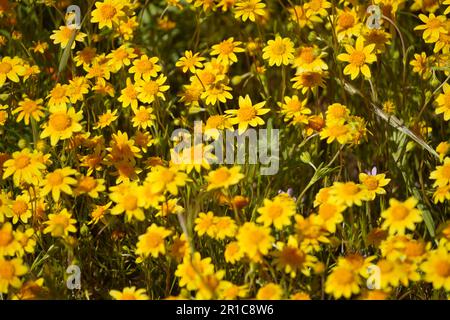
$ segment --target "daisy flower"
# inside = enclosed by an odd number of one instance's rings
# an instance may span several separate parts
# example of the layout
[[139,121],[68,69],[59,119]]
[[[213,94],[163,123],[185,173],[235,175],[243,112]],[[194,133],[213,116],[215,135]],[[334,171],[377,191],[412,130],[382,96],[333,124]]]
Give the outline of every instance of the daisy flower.
[[264,101],[253,105],[249,95],[246,95],[245,98],[241,96],[239,98],[239,109],[235,110],[226,110],[225,113],[236,116],[234,118],[230,118],[229,121],[232,125],[238,124],[238,133],[241,134],[247,130],[248,126],[254,127],[264,124],[264,120],[258,116],[268,113],[271,110],[267,108],[263,108],[266,102]]
[[345,49],[347,53],[337,55],[337,59],[342,61],[350,63],[345,67],[343,71],[345,75],[350,75],[352,80],[353,80],[358,76],[360,72],[367,78],[371,78],[371,73],[368,65],[376,61],[376,56],[373,52],[375,48],[375,44],[370,44],[364,47],[364,39],[360,36],[356,41],[355,47],[345,45]]
[[267,42],[267,46],[263,48],[263,59],[268,60],[270,66],[277,65],[275,66],[288,65],[294,58],[294,45],[292,41],[288,38],[283,38],[280,36],[276,36],[275,40],[270,40]]

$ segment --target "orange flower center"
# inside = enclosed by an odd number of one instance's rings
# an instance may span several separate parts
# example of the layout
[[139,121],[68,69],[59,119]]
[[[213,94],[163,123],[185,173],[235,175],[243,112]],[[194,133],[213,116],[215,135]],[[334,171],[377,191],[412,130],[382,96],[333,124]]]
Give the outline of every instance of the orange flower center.
[[449,262],[444,260],[441,260],[436,262],[435,267],[436,273],[441,277],[446,278],[450,277],[450,264]]
[[301,52],[300,57],[304,62],[308,63],[312,63],[315,59],[314,51],[313,48],[309,47],[305,48],[303,48]]
[[275,204],[272,204],[269,208],[268,212],[270,217],[273,219],[277,218],[281,216],[283,212],[283,208],[279,205]]
[[106,4],[102,6],[101,10],[102,18],[106,20],[112,19],[116,14],[117,12],[116,8],[114,6],[107,4]]
[[0,247],[5,247],[12,242],[13,238],[13,237],[12,233],[5,229],[1,230],[0,231]]
[[256,115],[256,110],[252,106],[248,106],[246,107],[242,107],[238,110],[237,115],[240,121],[249,121],[253,119]]
[[7,261],[3,261],[0,265],[0,279],[12,280],[15,274],[15,268],[13,264],[11,262]]
[[343,29],[347,29],[353,27],[354,23],[355,25],[355,20],[354,16],[350,13],[344,13],[340,15],[338,21],[338,25]]
[[148,60],[141,60],[137,62],[136,66],[138,70],[142,73],[146,73],[152,71],[152,70],[154,66],[152,62]]
[[373,176],[369,176],[364,182],[364,185],[370,190],[375,190],[377,189],[379,184],[378,185],[378,180],[374,177]]
[[17,169],[23,169],[28,166],[31,162],[31,160],[29,156],[25,155],[21,155],[14,160],[14,164]]
[[55,113],[50,116],[49,123],[52,128],[57,131],[63,131],[70,127],[72,120],[69,116],[64,113]]
[[282,42],[281,41],[273,44],[272,49],[273,54],[277,55],[281,55],[285,54],[286,50],[286,45]]
[[409,215],[409,209],[403,205],[397,205],[392,208],[392,216],[394,219],[395,220],[399,221],[404,219],[405,218]]
[[334,272],[337,280],[342,284],[350,284],[354,281],[354,277],[353,273],[349,270],[342,268],[340,268]]
[[63,175],[61,173],[57,172],[52,172],[47,176],[47,180],[48,184],[49,184],[54,187],[54,186],[58,186],[62,184],[64,179]]
[[138,206],[137,207],[138,200],[136,196],[129,194],[127,194],[123,199],[123,205],[126,211],[131,211],[136,210]]
[[218,182],[218,183],[227,181],[230,178],[231,174],[224,168],[220,168],[222,169],[217,170],[214,175],[214,182]]
[[95,179],[89,176],[84,178],[80,181],[79,186],[80,189],[85,192],[89,192],[94,189],[97,185],[97,183]]
[[15,215],[19,216],[23,214],[27,211],[28,207],[28,206],[26,202],[22,200],[16,200],[13,205],[12,207],[12,211],[13,211]]
[[150,248],[156,248],[162,243],[163,239],[160,234],[154,233],[150,234],[146,237],[146,245]]
[[233,43],[228,41],[225,41],[219,44],[219,50],[222,55],[227,55],[233,53],[234,48],[234,44]]
[[359,67],[363,65],[364,65],[366,58],[365,53],[362,51],[355,51],[351,54],[350,59],[350,63],[355,65]]
[[22,107],[24,112],[27,113],[31,113],[37,110],[39,106],[38,105],[36,102],[32,101],[26,101],[21,105]]
[[11,64],[10,64],[6,62],[1,62],[0,65],[0,73],[5,74],[9,73],[12,69],[12,68]]
[[432,18],[428,20],[427,24],[426,24],[429,29],[436,29],[441,27],[442,26],[442,22],[438,19],[436,18]]

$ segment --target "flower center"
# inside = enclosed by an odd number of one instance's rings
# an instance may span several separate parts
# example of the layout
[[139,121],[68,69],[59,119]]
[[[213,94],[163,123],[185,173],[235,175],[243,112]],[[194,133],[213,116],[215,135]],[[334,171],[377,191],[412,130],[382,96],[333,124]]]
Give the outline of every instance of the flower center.
[[126,211],[132,211],[136,209],[137,209],[137,204],[138,200],[136,196],[129,194],[125,196],[123,200],[123,205]]
[[12,211],[13,211],[15,215],[19,216],[23,214],[27,211],[28,207],[28,206],[26,202],[22,200],[16,200],[13,205],[12,207]]
[[12,280],[15,274],[15,269],[14,265],[10,262],[8,261],[4,261],[0,266],[0,279],[4,280],[4,279],[8,280]]
[[220,43],[219,49],[220,53],[224,55],[227,55],[233,52],[234,48],[234,47],[233,43],[227,41]]
[[136,64],[137,69],[141,71],[141,73],[145,73],[150,72],[153,68],[153,63],[150,61],[146,60],[140,61],[138,61],[137,66]]
[[7,230],[0,230],[0,247],[5,247],[12,242],[13,238],[13,237],[12,233]]
[[80,181],[79,188],[85,192],[89,192],[94,189],[97,185],[97,183],[95,179],[89,176]]
[[349,270],[341,268],[342,269],[340,269],[336,271],[335,272],[336,277],[341,284],[349,284],[353,282],[354,278],[354,277],[353,273]]
[[156,248],[161,244],[163,240],[161,236],[158,234],[154,233],[147,236],[146,243],[149,248]]
[[51,95],[53,99],[59,99],[64,97],[66,93],[66,89],[65,88],[61,86],[62,87],[57,87],[52,90]]
[[402,220],[408,216],[409,212],[408,208],[402,205],[398,205],[392,208],[392,215],[395,221],[396,220],[398,221]]
[[364,185],[370,190],[376,190],[378,187],[378,180],[374,177],[370,176],[364,181]]
[[12,68],[11,64],[10,64],[6,62],[2,62],[1,64],[0,62],[0,73],[5,74],[9,73],[12,69]]
[[350,28],[354,25],[355,21],[355,19],[353,15],[349,13],[344,13],[339,17],[338,21],[338,25],[343,29],[347,29]]
[[28,166],[31,162],[31,160],[29,156],[25,155],[21,155],[15,159],[14,162],[16,168],[19,169],[23,169]]
[[145,93],[149,94],[150,95],[156,95],[158,93],[159,89],[159,84],[154,81],[149,81],[149,82],[145,84],[143,88]]
[[281,216],[283,212],[283,208],[281,206],[274,204],[269,209],[269,216],[273,219],[277,218]]
[[280,43],[275,43],[272,49],[272,52],[276,55],[283,55],[286,51],[286,45],[282,42],[278,42]]
[[48,175],[47,180],[50,185],[54,187],[54,186],[58,186],[62,184],[64,179],[64,177],[58,172],[53,172]]
[[314,51],[313,53],[313,48],[309,47],[307,48],[303,48],[301,52],[300,58],[305,62],[309,64],[310,63],[311,63],[315,60]]
[[107,4],[105,4],[102,8],[101,10],[102,16],[105,19],[111,19],[116,15],[117,11],[115,7],[111,5]]
[[435,18],[431,18],[433,19],[429,19],[427,23],[428,28],[432,29],[436,29],[441,27],[442,26],[442,22],[439,19]]
[[230,178],[231,174],[225,168],[221,168],[215,172],[214,179],[215,181],[221,183],[219,182],[224,182],[228,180]]
[[359,67],[360,66],[361,66],[365,63],[366,57],[364,53],[365,52],[359,51],[354,51],[351,55],[350,62],[351,60],[351,63]]
[[36,102],[32,101],[25,101],[22,105],[22,107],[25,113],[31,113],[37,110],[38,108],[38,104]]
[[50,116],[50,118],[49,123],[51,127],[57,131],[63,131],[70,127],[72,121],[71,118],[64,113],[56,113]]
[[442,260],[439,260],[435,265],[435,269],[437,274],[442,277],[446,278],[450,277],[450,263],[446,261]]
[[237,114],[238,118],[242,121],[249,121],[253,119],[256,115],[256,110],[252,107],[248,106],[250,107],[242,107],[238,110]]

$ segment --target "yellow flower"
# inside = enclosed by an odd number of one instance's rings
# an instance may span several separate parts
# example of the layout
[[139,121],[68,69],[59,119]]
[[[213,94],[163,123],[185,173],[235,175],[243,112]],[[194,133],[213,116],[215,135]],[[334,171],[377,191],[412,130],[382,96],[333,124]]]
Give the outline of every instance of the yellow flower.
[[7,79],[8,79],[14,82],[19,82],[19,76],[23,76],[25,73],[25,69],[20,58],[16,57],[13,58],[6,56],[0,60],[0,88],[3,86]]
[[213,237],[215,233],[215,230],[213,229],[214,223],[214,217],[215,219],[214,212],[210,211],[206,213],[200,212],[198,216],[195,220],[195,226],[194,230],[196,231],[199,236],[206,234],[211,237]]
[[288,120],[302,115],[306,115],[311,114],[311,110],[310,109],[306,107],[307,102],[307,98],[305,98],[302,102],[297,95],[293,95],[292,97],[287,97],[289,96],[284,97],[284,103],[280,102],[278,104],[281,108],[281,112],[285,117],[285,121],[289,121]]
[[328,13],[327,9],[332,7],[331,3],[325,0],[312,0],[306,3],[305,4],[305,9],[312,12],[316,13],[323,17],[327,17]]
[[443,161],[443,165],[442,166],[438,166],[437,165],[436,170],[432,171],[430,175],[430,179],[436,180],[433,186],[444,187],[450,184],[450,157],[445,157]]
[[353,36],[359,36],[362,24],[359,20],[358,14],[355,9],[351,9],[346,8],[345,10],[337,10],[336,26],[335,29],[337,33],[337,38],[340,43],[345,37],[350,38]]
[[289,236],[287,243],[279,242],[277,244],[277,250],[274,254],[276,263],[278,268],[288,274],[293,278],[297,275],[297,270],[307,276],[311,275],[310,274],[310,269],[314,266],[314,262],[317,260],[314,256],[307,254],[304,250],[300,248],[298,242],[294,236]]
[[256,299],[261,300],[281,300],[281,299],[283,295],[283,290],[279,285],[272,283],[268,283],[259,289],[256,296]]
[[20,249],[20,245],[16,240],[16,235],[11,223],[8,222],[3,224],[2,225],[0,229],[0,258],[3,256],[14,256],[19,249]]
[[137,100],[138,94],[137,85],[133,83],[132,82],[128,77],[126,81],[126,86],[125,88],[121,90],[121,95],[118,99],[118,101],[122,103],[122,107],[128,107],[130,104],[132,108],[137,108],[138,106],[138,98]]
[[448,249],[444,245],[440,244],[438,248],[429,252],[426,261],[420,266],[421,270],[425,273],[425,281],[433,284],[433,288],[437,290],[443,288],[447,291],[450,291],[450,254]]
[[208,182],[207,192],[214,189],[224,188],[226,189],[233,185],[237,184],[244,176],[240,171],[241,170],[240,166],[233,166],[230,170],[226,167],[221,167],[213,171],[210,171],[206,179]]
[[230,91],[231,89],[232,88],[222,83],[215,83],[217,84],[209,85],[208,88],[201,94],[201,98],[204,99],[206,104],[209,105],[215,105],[217,101],[219,101],[225,104],[227,99],[231,99],[233,98],[232,94],[227,91]]
[[445,27],[446,17],[442,15],[435,16],[433,13],[430,13],[428,17],[423,14],[419,14],[419,19],[425,24],[414,27],[414,30],[424,30],[423,37],[426,43],[433,43],[439,40],[440,34],[446,34],[447,32]]
[[139,80],[136,82],[137,88],[138,96],[137,96],[140,101],[144,103],[151,103],[159,98],[165,102],[164,92],[168,90],[169,86],[164,84],[167,79],[164,75],[160,75],[157,79],[153,80],[144,80],[146,81]]
[[68,90],[68,85],[62,85],[58,83],[51,91],[47,97],[48,98],[49,98],[48,104],[51,112],[54,109],[62,107],[66,107],[69,102],[68,93],[67,88]]
[[169,236],[172,232],[168,230],[153,223],[150,227],[148,227],[145,234],[139,236],[139,240],[137,244],[136,255],[141,255],[144,259],[150,255],[156,259],[160,254],[165,255],[166,251],[165,244],[165,238]]
[[147,294],[145,289],[137,289],[137,291],[135,286],[131,286],[133,287],[126,287],[121,291],[116,290],[112,290],[108,293],[116,300],[149,300],[149,298]]
[[266,102],[264,101],[253,105],[249,95],[246,95],[245,98],[241,96],[239,98],[239,109],[235,110],[226,110],[225,112],[228,114],[235,115],[235,117],[229,119],[231,125],[238,124],[238,131],[240,135],[245,132],[249,125],[253,127],[264,124],[264,120],[258,116],[268,113],[271,110],[267,108],[263,108]]
[[76,223],[76,219],[72,219],[72,214],[70,213],[64,208],[60,213],[56,214],[49,214],[48,221],[44,222],[47,226],[42,233],[46,234],[50,232],[53,237],[61,237],[68,236],[71,231],[73,233],[77,231],[76,227],[73,225]]
[[92,211],[90,215],[92,219],[89,221],[88,225],[93,224],[95,225],[96,224],[102,219],[103,219],[105,215],[109,209],[112,204],[112,202],[111,201],[106,204],[107,205],[99,206],[101,205],[96,205],[94,210]]
[[14,114],[19,113],[17,117],[16,121],[19,122],[23,120],[27,126],[30,122],[30,118],[34,119],[36,122],[40,122],[40,118],[44,116],[42,102],[43,104],[43,99],[34,100],[28,99],[30,98],[25,98],[25,100],[19,102],[19,106],[12,113]]
[[436,152],[439,154],[441,162],[445,157],[446,155],[450,153],[450,143],[446,142],[448,141],[444,141],[440,143],[439,144],[436,148]]
[[309,47],[305,46],[298,49],[296,53],[293,61],[293,65],[297,70],[297,72],[308,72],[315,71],[319,72],[323,71],[328,70],[327,64],[321,59],[322,53],[320,49],[313,47]]
[[331,195],[330,201],[350,207],[353,205],[362,206],[362,201],[367,199],[367,192],[360,185],[353,182],[344,182],[346,183],[339,182],[335,182],[330,193],[330,197]]
[[277,66],[290,64],[294,57],[294,45],[292,41],[288,38],[283,38],[280,36],[276,36],[274,40],[269,40],[266,47],[263,48],[263,59],[268,60],[270,66],[276,65]]
[[260,223],[263,223],[265,227],[272,225],[278,230],[282,230],[282,228],[291,224],[291,218],[295,213],[296,209],[295,202],[291,197],[287,196],[279,195],[272,200],[264,199],[264,206],[257,210],[260,215],[256,221]]
[[59,27],[59,30],[54,30],[52,36],[51,34],[50,39],[52,39],[54,44],[60,44],[62,49],[65,49],[68,44],[74,39],[72,44],[71,49],[74,49],[76,45],[76,41],[80,42],[84,41],[83,40],[87,35],[84,33],[80,32],[77,30],[68,26],[64,25],[64,26]]
[[107,127],[118,118],[117,114],[117,110],[111,111],[112,110],[107,110],[105,113],[101,114],[98,116],[98,120],[94,129],[102,129],[106,127]]
[[435,109],[436,114],[443,114],[444,120],[449,122],[450,118],[450,86],[448,83],[444,83],[443,89],[443,93],[442,93],[437,97],[436,101],[438,105],[439,106]]
[[154,125],[154,121],[156,117],[153,113],[153,108],[146,108],[142,106],[141,107],[134,109],[133,110],[134,116],[132,119],[133,127],[137,127],[140,128],[145,129]]
[[244,23],[248,19],[253,22],[255,22],[257,17],[261,17],[265,15],[265,9],[266,5],[259,0],[238,0],[235,4],[235,18],[237,19],[241,18]]
[[405,202],[401,202],[395,199],[390,199],[389,203],[390,207],[386,210],[381,213],[381,217],[385,219],[382,225],[383,230],[388,228],[389,234],[398,234],[402,235],[405,234],[405,230],[408,229],[413,231],[415,228],[415,224],[422,221],[422,215],[420,211],[415,208],[418,202],[417,200],[410,196]]
[[138,59],[133,60],[133,65],[128,71],[129,73],[134,74],[134,80],[137,81],[141,79],[145,81],[149,81],[153,77],[157,77],[158,73],[163,69],[157,63],[160,59],[157,57],[148,58],[147,55],[143,55]]
[[290,80],[296,83],[292,84],[294,89],[299,89],[304,94],[310,90],[312,91],[316,89],[318,87],[325,87],[324,80],[324,76],[325,78],[326,74],[322,72],[300,72],[302,73],[298,73]]
[[327,139],[327,143],[330,144],[335,140],[336,140],[341,144],[345,144],[349,142],[351,137],[350,127],[342,121],[338,121],[340,122],[328,122],[325,128],[322,129],[320,133],[320,138],[323,139]]
[[76,112],[73,107],[65,108],[67,107],[60,107],[62,108],[54,109],[51,113],[48,122],[43,126],[44,130],[41,132],[40,139],[50,137],[51,145],[54,146],[58,143],[59,140],[64,140],[72,137],[74,133],[82,131],[82,127],[79,122],[83,118],[82,111]]
[[115,72],[119,71],[123,66],[128,66],[131,64],[131,60],[137,57],[138,56],[134,53],[134,49],[129,47],[125,44],[120,46],[120,47],[116,49],[111,51],[107,56],[109,59],[108,63],[112,71]]
[[226,40],[224,40],[218,44],[212,46],[211,56],[217,55],[217,61],[226,64],[231,64],[238,61],[237,57],[235,53],[244,52],[245,50],[239,46],[242,42],[238,41],[234,41],[234,37],[231,37]]
[[386,192],[383,187],[385,187],[392,180],[390,179],[386,179],[385,174],[372,174],[360,173],[359,175],[359,179],[361,183],[361,184],[367,191],[368,198],[371,200],[374,200],[376,195],[378,194],[383,195],[381,194],[386,194]]
[[111,193],[109,194],[111,200],[116,203],[115,207],[111,209],[111,214],[118,215],[124,213],[124,211],[126,215],[129,222],[134,218],[140,221],[143,221],[145,217],[144,213],[142,209],[145,203],[145,199],[142,195],[142,187],[138,186],[136,182],[132,182],[128,183],[123,183],[119,185],[110,188]]
[[274,239],[270,234],[270,229],[265,227],[259,226],[252,222],[247,222],[239,228],[238,233],[236,237],[239,246],[244,253],[252,260],[256,262],[260,261],[262,256],[267,255],[272,246]]
[[19,258],[15,258],[10,260],[5,259],[4,257],[0,255],[0,293],[7,294],[10,286],[17,289],[21,287],[22,282],[19,277],[27,273],[28,268],[23,264],[23,260]]
[[76,170],[69,167],[66,167],[61,169],[57,169],[52,172],[48,173],[42,183],[41,195],[44,196],[51,192],[53,198],[55,202],[59,202],[61,192],[71,195],[72,191],[71,185],[78,183],[72,176],[72,175],[76,174]]
[[360,72],[367,78],[371,78],[371,73],[369,68],[367,64],[370,64],[376,61],[376,56],[373,52],[375,48],[375,44],[370,44],[364,47],[364,40],[362,37],[358,37],[356,41],[355,47],[345,45],[346,53],[337,55],[337,59],[342,61],[350,63],[345,67],[343,71],[345,75],[350,75],[352,80],[358,76]]
[[125,16],[125,14],[122,10],[124,6],[122,0],[105,0],[102,2],[98,2],[100,1],[95,2],[96,9],[93,10],[91,14],[91,23],[99,23],[99,29],[106,27],[113,28],[113,24],[115,25],[119,24],[119,21],[121,17]]
[[343,222],[343,217],[342,213],[345,209],[345,206],[341,204],[342,205],[326,202],[320,205],[318,209],[318,215],[322,220],[323,225],[326,230],[332,233],[336,232],[336,225]]
[[175,276],[179,277],[179,287],[185,287],[189,290],[196,290],[198,287],[198,278],[210,275],[214,273],[214,267],[211,263],[211,258],[206,258],[202,259],[199,252],[194,252],[193,256],[187,255],[183,258],[183,263],[179,264],[175,272]]
[[319,251],[321,248],[321,243],[329,243],[330,241],[327,237],[327,232],[323,225],[323,219],[315,214],[311,214],[306,218],[300,215],[295,215],[295,228],[297,235],[298,240],[302,249],[308,252],[313,251]]
[[91,198],[95,198],[94,199],[99,197],[99,193],[103,192],[106,189],[104,185],[105,181],[104,179],[95,179],[94,177],[90,176],[84,176],[84,175],[79,177],[77,182],[77,186],[75,190],[76,195],[84,194],[88,194]]
[[155,192],[165,192],[167,191],[173,195],[178,195],[178,187],[183,187],[188,179],[186,174],[178,170],[178,167],[174,166],[167,168],[160,165],[153,167],[151,172],[150,172],[145,180],[155,185]]
[[11,207],[10,209],[11,200],[8,195],[1,190],[0,191],[0,222],[2,222],[4,221],[4,217],[10,215],[11,213]]
[[358,294],[360,291],[359,283],[360,281],[360,276],[347,266],[336,266],[331,273],[327,278],[325,285],[325,292],[333,295],[336,300],[342,297],[349,299],[353,294]]
[[225,261],[229,263],[234,264],[238,261],[244,256],[244,252],[240,247],[238,242],[237,241],[233,241],[228,244],[227,245],[224,253]]
[[18,256],[22,256],[26,253],[34,253],[36,244],[36,240],[34,236],[35,232],[33,228],[28,228],[23,233],[20,229],[15,232],[15,236],[20,246],[20,248],[18,251]]
[[73,104],[77,102],[78,101],[83,101],[84,99],[84,95],[88,93],[89,91],[89,85],[85,77],[75,77],[71,80],[69,80],[69,84],[66,87],[67,90],[66,93],[69,98],[71,103]]
[[188,50],[184,52],[184,56],[179,59],[176,63],[176,67],[182,68],[182,72],[185,73],[189,70],[191,73],[195,73],[197,68],[202,68],[203,66],[202,62],[206,59],[200,56],[198,52],[193,55],[192,51]]
[[75,63],[76,61],[76,66],[81,66],[86,67],[90,65],[94,60],[96,58],[96,54],[97,48],[86,47],[82,49],[82,50],[77,52],[75,57],[74,58]]
[[380,287],[383,289],[387,289],[392,286],[393,288],[397,287],[401,284],[407,288],[409,282],[408,275],[408,267],[409,269],[408,263],[400,260],[391,260],[381,259],[376,264],[380,271]]
[[46,167],[42,160],[42,154],[35,150],[32,154],[28,148],[26,148],[21,151],[17,151],[12,154],[12,159],[7,160],[4,164],[5,169],[3,175],[3,179],[5,179],[12,175],[13,175],[14,184],[17,186],[23,181],[30,184],[38,184],[39,180],[42,176],[42,172]]
[[31,218],[32,214],[30,197],[26,193],[16,197],[11,203],[11,210],[8,215],[7,213],[6,215],[7,217],[12,218],[12,223],[15,224],[20,221],[24,223],[28,223],[28,219]]

